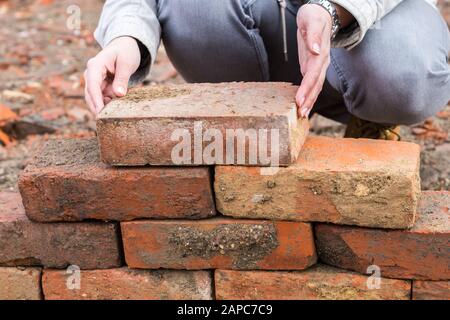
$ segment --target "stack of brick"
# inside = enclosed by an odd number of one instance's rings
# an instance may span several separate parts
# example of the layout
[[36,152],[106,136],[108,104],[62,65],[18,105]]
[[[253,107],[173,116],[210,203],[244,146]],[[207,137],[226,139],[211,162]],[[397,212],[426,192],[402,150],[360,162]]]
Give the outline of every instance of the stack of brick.
[[[0,299],[450,299],[450,192],[420,192],[419,169],[419,147],[411,143],[314,137],[307,137],[308,121],[297,119],[294,102],[295,87],[282,83],[230,83],[213,85],[202,84],[138,89],[108,105],[98,117],[98,139],[51,140],[45,145],[22,173],[19,183],[20,193],[0,193]],[[241,142],[229,138],[231,133],[245,135]],[[269,168],[276,163],[280,168]]]

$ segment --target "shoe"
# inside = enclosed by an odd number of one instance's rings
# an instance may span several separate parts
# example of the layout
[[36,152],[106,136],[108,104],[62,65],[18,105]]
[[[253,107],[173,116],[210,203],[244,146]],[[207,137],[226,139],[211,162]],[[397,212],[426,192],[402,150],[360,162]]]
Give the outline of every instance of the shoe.
[[347,138],[360,138],[375,139],[386,140],[399,141],[401,140],[400,131],[400,126],[390,125],[384,125],[372,122],[365,120],[352,116],[348,124],[344,137]]

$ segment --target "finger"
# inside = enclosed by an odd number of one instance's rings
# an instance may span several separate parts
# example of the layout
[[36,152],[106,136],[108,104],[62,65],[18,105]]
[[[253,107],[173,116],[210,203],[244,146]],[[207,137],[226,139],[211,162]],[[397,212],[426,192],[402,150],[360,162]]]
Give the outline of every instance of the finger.
[[319,96],[322,91],[324,83],[326,78],[326,74],[327,68],[323,68],[322,72],[315,86],[312,90],[311,93],[306,100],[303,107],[304,111],[303,117],[308,118],[309,118],[309,115],[315,104]]
[[305,72],[299,89],[297,93],[296,100],[301,116],[304,116],[308,110],[309,104],[305,106],[307,100],[310,95],[314,95],[315,93],[313,90],[320,78],[323,77],[324,72],[326,72],[330,62],[330,58],[329,54],[323,54],[319,56],[315,56],[308,53],[308,57],[304,68]]
[[306,66],[309,50],[306,48],[306,44],[304,39],[303,38],[300,33],[300,29],[299,28],[297,32],[298,34],[298,41],[297,39],[298,47],[298,55],[301,75],[304,76],[306,71]]
[[95,108],[95,113],[99,113],[104,106],[102,92],[101,87],[102,89],[102,83],[106,76],[106,70],[101,64],[94,61],[95,62],[89,62],[87,72],[86,80],[87,90]]
[[307,48],[312,54],[317,55],[321,55],[322,51],[323,36],[325,28],[325,24],[319,20],[314,19],[309,21],[309,22],[305,29],[307,31],[303,33],[305,39]]
[[88,106],[91,111],[91,112],[95,114],[95,107],[93,103],[89,93],[87,89],[87,71],[85,71],[84,74],[84,80],[85,84],[84,89],[84,94],[85,100]]
[[296,96],[296,101],[300,112],[300,116],[303,117],[306,115],[308,106],[307,107],[306,100],[307,100],[320,77],[321,73],[321,68],[314,67],[307,71],[302,81]]
[[107,84],[103,91],[103,97],[104,101],[108,101],[105,105],[117,97],[114,92],[114,90],[112,86],[112,84]]
[[124,96],[127,92],[128,85],[131,75],[136,71],[134,66],[129,63],[119,56],[116,62],[114,78],[112,87],[116,96],[120,97]]
[[103,99],[104,106],[105,105],[109,104],[112,100],[112,98],[107,96],[104,96]]
[[[330,54],[320,56],[325,59],[322,65],[322,71],[320,72],[320,76],[317,80],[314,88],[310,92],[306,98],[302,106],[302,109],[299,109],[301,117],[309,118],[310,113],[318,99],[321,92],[322,92],[324,83],[325,83],[327,71],[330,64]],[[322,44],[322,48],[328,52],[330,52],[331,41],[329,37],[325,37]]]
[[93,114],[97,114],[96,113],[95,105],[94,105],[90,96],[88,92],[87,93],[87,88],[85,88],[85,100],[86,102],[89,107],[89,108]]

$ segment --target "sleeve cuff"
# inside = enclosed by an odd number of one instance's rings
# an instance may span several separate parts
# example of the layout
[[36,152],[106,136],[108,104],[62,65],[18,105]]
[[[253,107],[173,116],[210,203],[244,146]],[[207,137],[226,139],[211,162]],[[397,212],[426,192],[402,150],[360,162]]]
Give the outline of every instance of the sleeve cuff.
[[373,16],[373,14],[367,14],[373,12],[373,9],[369,3],[365,1],[341,0],[332,0],[331,2],[341,6],[349,12],[354,16],[356,20],[355,24],[341,31],[332,42],[332,46],[336,48],[344,48],[351,49],[358,45],[363,39],[366,33],[376,20]]
[[131,76],[130,81],[131,86],[144,80],[155,60],[160,41],[159,36],[155,36],[153,32],[148,32],[148,26],[143,23],[135,17],[120,17],[120,22],[114,22],[110,23],[107,29],[103,30],[97,28],[93,35],[102,48],[108,45],[113,40],[119,37],[128,36],[135,38],[148,50],[149,57],[143,57],[141,52],[141,64],[137,71]]

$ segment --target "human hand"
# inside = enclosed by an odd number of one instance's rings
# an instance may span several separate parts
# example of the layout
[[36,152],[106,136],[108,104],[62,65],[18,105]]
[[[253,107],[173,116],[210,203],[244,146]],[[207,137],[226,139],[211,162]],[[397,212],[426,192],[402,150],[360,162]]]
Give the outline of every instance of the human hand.
[[331,36],[332,32],[332,21],[331,16],[326,9],[314,4],[308,4],[302,6],[299,10],[297,16],[297,25],[298,27],[297,36],[299,59],[303,79],[296,95],[296,101],[299,117],[308,117],[323,87],[326,77],[326,72],[330,63]]
[[92,112],[96,114],[100,112],[105,104],[109,103],[113,98],[124,96],[127,92],[129,80],[131,76],[138,68],[140,64],[140,52],[137,40],[131,37],[125,36],[117,38],[112,41],[101,51],[94,57],[89,60],[87,64],[87,68],[84,73],[85,83],[85,99]]

